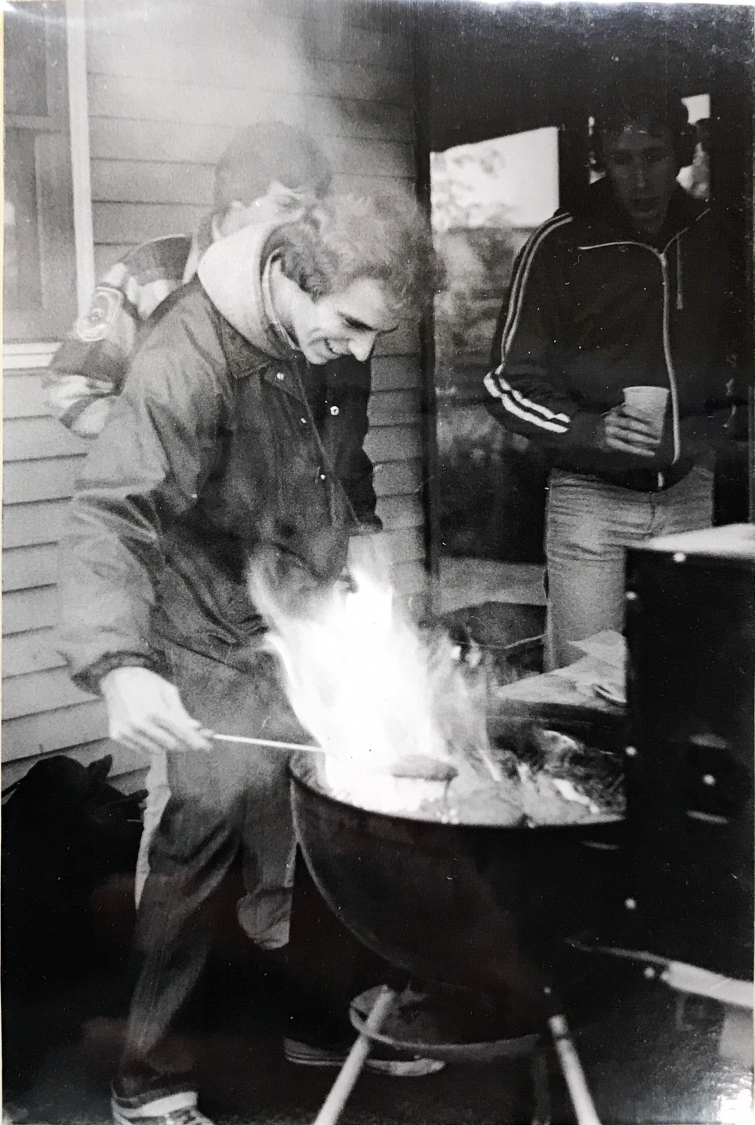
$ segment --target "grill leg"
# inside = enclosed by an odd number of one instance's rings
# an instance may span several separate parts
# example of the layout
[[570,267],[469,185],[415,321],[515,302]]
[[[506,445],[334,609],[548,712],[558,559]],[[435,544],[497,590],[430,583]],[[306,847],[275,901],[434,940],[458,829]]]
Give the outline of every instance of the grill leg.
[[548,1022],[561,1068],[577,1119],[578,1125],[601,1125],[584,1074],[579,1057],[570,1034],[566,1018],[561,1015],[552,1015]]
[[397,994],[385,985],[378,996],[360,1034],[352,1047],[336,1080],[315,1120],[314,1125],[336,1125],[368,1057],[372,1045],[369,1032],[378,1032]]

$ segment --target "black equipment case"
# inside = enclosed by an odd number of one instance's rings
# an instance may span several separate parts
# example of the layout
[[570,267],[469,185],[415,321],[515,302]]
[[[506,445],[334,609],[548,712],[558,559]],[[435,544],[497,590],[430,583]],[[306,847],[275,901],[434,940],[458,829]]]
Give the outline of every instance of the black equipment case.
[[751,979],[753,962],[753,697],[755,693],[755,526],[741,524],[659,538],[629,552],[627,576],[628,710],[627,765],[629,860],[624,896],[624,920],[632,946],[741,979]]

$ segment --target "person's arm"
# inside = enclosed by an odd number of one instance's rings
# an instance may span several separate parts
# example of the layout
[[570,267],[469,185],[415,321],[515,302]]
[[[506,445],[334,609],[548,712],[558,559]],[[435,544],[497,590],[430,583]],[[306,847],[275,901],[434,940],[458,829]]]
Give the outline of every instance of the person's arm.
[[115,264],[95,289],[88,311],[77,320],[54,356],[44,379],[48,406],[53,416],[78,436],[93,438],[101,432],[112,404],[112,396],[119,393],[136,343],[139,320],[139,311],[128,295],[129,283],[133,281],[129,264],[124,260]]
[[46,374],[45,385],[48,407],[55,418],[80,437],[94,438],[101,432],[116,396],[120,393],[133,355],[143,336],[144,327],[164,300],[180,283],[191,243],[188,237],[176,236],[149,241],[134,249],[110,268],[97,285],[88,309],[75,323],[56,353]]
[[157,744],[168,750],[200,740],[197,724],[183,711],[174,688],[160,677],[160,659],[151,646],[151,616],[164,563],[161,542],[162,527],[192,506],[211,467],[226,394],[224,368],[213,352],[214,338],[183,304],[160,324],[136,358],[123,393],[119,396],[103,433],[90,451],[68,513],[67,528],[61,544],[60,589],[61,604],[60,647],[75,682],[88,692],[102,690],[108,704],[111,734],[127,745],[150,751]]
[[613,451],[652,457],[656,445],[649,423],[621,404],[606,413],[586,409],[565,387],[564,370],[569,358],[573,311],[570,299],[569,253],[559,234],[571,224],[568,215],[558,215],[536,231],[516,259],[507,297],[505,313],[499,319],[496,334],[499,350],[491,370],[483,381],[489,396],[485,403],[487,410],[510,431],[528,437],[546,452],[550,449]]

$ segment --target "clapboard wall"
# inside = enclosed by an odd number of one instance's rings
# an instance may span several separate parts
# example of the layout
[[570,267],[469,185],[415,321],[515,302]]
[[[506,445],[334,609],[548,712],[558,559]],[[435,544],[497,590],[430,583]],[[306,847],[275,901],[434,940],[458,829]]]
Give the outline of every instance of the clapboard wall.
[[[255,0],[88,0],[86,22],[93,223],[97,274],[144,238],[191,230],[211,206],[213,166],[239,124],[274,117],[306,128],[319,140],[334,166],[336,190],[372,191],[414,183],[412,45],[406,5],[393,8],[377,0],[358,5],[331,1]],[[104,751],[106,734],[102,704],[74,688],[53,648],[52,633],[56,618],[56,546],[63,514],[85,446],[46,415],[41,380],[52,348],[29,346],[25,355],[6,366],[4,402],[3,693],[3,782],[7,785],[39,755],[65,749],[86,761]],[[379,508],[393,552],[397,586],[419,604],[425,591],[420,367],[417,325],[405,324],[382,342],[375,360],[368,450],[374,462]],[[117,747],[106,746],[116,757],[114,772],[135,782],[141,761]]]

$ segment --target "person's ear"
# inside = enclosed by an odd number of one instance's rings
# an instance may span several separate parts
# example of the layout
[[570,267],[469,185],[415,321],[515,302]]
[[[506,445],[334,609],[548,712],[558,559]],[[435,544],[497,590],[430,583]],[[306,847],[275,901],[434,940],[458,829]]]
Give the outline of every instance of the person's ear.
[[590,137],[589,148],[589,156],[592,170],[598,173],[605,173],[606,170],[605,165],[602,138],[602,133],[598,130],[594,130]]
[[221,212],[216,215],[216,225],[222,236],[225,237],[236,232],[249,222],[245,215],[250,205],[245,204],[241,201],[237,200],[232,200]]

